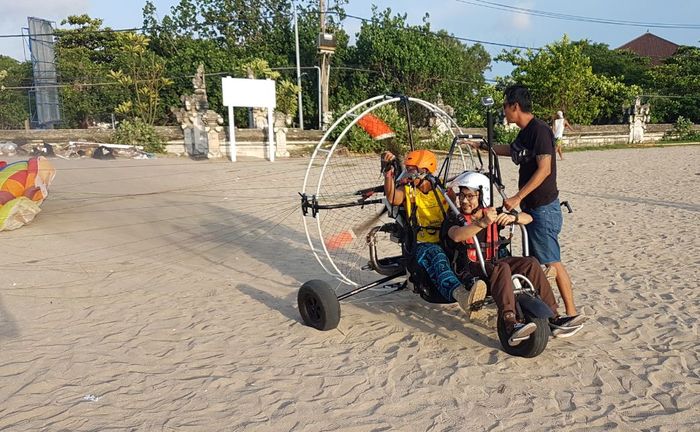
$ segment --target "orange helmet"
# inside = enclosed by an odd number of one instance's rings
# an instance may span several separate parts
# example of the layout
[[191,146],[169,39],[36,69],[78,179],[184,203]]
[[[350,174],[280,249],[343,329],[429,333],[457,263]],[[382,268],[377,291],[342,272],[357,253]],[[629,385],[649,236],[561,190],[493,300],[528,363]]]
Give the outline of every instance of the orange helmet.
[[404,162],[406,166],[415,166],[422,169],[427,169],[431,173],[435,172],[437,168],[437,159],[434,153],[428,150],[414,150],[407,154]]

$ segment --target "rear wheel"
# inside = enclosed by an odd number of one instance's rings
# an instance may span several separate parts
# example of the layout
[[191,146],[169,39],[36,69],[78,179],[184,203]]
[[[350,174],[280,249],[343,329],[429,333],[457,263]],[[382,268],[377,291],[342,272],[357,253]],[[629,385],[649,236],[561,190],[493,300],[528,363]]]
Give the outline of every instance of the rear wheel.
[[340,305],[335,292],[327,282],[320,280],[312,280],[303,284],[298,293],[298,306],[304,324],[315,328],[324,331],[330,330],[336,328],[340,319]]
[[500,316],[497,323],[498,336],[502,346],[507,353],[511,355],[529,358],[535,357],[544,351],[549,340],[550,334],[549,322],[547,318],[536,318],[526,313],[525,318],[525,322],[531,322],[535,323],[537,327],[536,331],[531,334],[529,338],[514,346],[510,346],[508,342],[509,335],[505,328],[505,323]]

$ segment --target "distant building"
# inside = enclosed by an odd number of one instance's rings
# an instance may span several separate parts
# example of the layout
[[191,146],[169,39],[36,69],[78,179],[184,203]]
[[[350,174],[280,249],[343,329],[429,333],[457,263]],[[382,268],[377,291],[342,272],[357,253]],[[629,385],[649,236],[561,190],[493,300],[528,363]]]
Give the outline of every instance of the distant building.
[[679,45],[657,36],[649,32],[648,32],[617,48],[619,50],[628,50],[640,56],[651,58],[652,65],[659,65],[667,58],[672,56],[678,50]]

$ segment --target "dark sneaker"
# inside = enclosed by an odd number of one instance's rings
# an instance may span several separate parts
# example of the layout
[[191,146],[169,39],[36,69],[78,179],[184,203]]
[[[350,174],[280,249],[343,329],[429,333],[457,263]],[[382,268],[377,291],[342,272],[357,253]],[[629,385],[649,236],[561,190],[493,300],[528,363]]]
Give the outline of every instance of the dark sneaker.
[[531,322],[525,324],[519,323],[514,324],[513,329],[509,338],[508,342],[510,346],[515,346],[523,341],[528,339],[532,333],[536,331],[537,327],[535,323]]
[[574,316],[558,316],[549,320],[552,336],[556,338],[564,338],[573,336],[583,327],[583,323],[587,318],[582,315],[576,315]]

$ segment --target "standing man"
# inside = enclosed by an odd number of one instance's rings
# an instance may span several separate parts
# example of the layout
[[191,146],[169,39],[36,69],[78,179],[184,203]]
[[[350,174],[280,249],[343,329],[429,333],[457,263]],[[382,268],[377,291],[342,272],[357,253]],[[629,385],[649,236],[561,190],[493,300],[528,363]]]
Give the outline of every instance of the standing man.
[[556,151],[562,161],[563,159],[563,153],[562,149],[563,141],[563,136],[565,128],[568,128],[570,131],[574,131],[570,124],[565,118],[563,113],[561,110],[556,112],[556,118],[553,120],[552,129],[555,139]]
[[[529,91],[524,85],[512,85],[505,89],[503,109],[508,123],[516,123],[521,130],[512,144],[494,146],[495,153],[502,156],[510,156],[519,167],[519,191],[504,201],[504,206],[508,210],[518,207],[533,217],[533,221],[528,225],[528,241],[530,254],[547,267],[556,271],[556,282],[569,317],[577,317],[570,324],[580,324],[586,319],[582,316],[578,316],[573,296],[571,279],[561,261],[558,237],[562,227],[563,218],[560,206],[556,181],[556,167],[554,137],[550,127],[532,114],[532,103]],[[478,149],[479,143],[473,142],[469,144]]]

